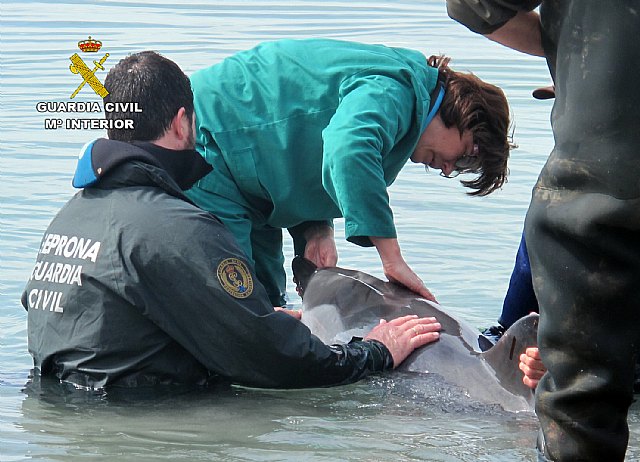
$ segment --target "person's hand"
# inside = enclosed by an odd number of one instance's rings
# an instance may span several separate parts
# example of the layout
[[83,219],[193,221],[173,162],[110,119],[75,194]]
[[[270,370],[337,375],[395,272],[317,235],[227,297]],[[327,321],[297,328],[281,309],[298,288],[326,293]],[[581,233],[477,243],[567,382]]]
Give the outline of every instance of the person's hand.
[[532,389],[536,388],[540,380],[546,371],[545,367],[543,364],[537,347],[531,347],[526,349],[524,353],[520,355],[519,369],[523,371],[524,375],[523,379],[523,383]]
[[383,271],[388,280],[395,283],[403,285],[427,300],[437,302],[435,297],[425,285],[424,283],[403,260],[389,264],[383,265]]
[[274,307],[275,312],[276,311],[281,311],[295,318],[296,319],[301,320],[302,316],[302,311],[300,310],[294,310],[288,309],[281,307]]
[[550,99],[555,98],[555,87],[556,86],[552,85],[550,86],[542,87],[536,88],[538,89],[533,90],[532,95],[534,98],[542,100]]
[[415,315],[407,315],[409,316],[400,317],[390,321],[380,320],[380,322],[369,334],[365,336],[365,340],[377,340],[384,344],[390,352],[392,356],[394,364],[394,368],[399,366],[415,349],[439,339],[439,331],[441,327],[440,323],[434,318],[419,318]]
[[380,256],[383,266],[383,270],[386,277],[392,282],[403,285],[427,300],[437,302],[436,298],[426,287],[423,282],[411,269],[402,257],[397,239],[391,238],[370,237],[370,239],[375,246]]
[[336,266],[338,261],[337,250],[335,242],[333,228],[327,225],[319,225],[311,228],[305,232],[305,238],[307,242],[305,248],[304,257],[313,262],[318,268],[331,267]]

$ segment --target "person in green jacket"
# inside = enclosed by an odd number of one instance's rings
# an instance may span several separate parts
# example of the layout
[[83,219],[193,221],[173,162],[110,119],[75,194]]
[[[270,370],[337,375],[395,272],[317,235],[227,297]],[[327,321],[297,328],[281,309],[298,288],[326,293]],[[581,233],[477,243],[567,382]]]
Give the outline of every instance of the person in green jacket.
[[231,230],[255,266],[255,270],[275,307],[285,303],[286,276],[282,248],[282,229],[287,227],[294,240],[294,253],[306,256],[319,267],[336,266],[337,252],[333,235],[332,219],[344,216],[346,240],[362,246],[376,246],[387,279],[404,285],[431,301],[436,299],[401,256],[387,190],[407,160],[440,170],[442,175],[452,177],[460,173],[473,173],[478,176],[461,182],[473,190],[470,195],[486,195],[502,186],[507,176],[509,107],[502,91],[471,74],[456,72],[448,67],[449,59],[441,56],[426,57],[415,50],[323,39],[267,41],[193,74],[191,78],[195,104],[198,150],[215,169],[191,189],[188,196],[203,208],[216,214]]

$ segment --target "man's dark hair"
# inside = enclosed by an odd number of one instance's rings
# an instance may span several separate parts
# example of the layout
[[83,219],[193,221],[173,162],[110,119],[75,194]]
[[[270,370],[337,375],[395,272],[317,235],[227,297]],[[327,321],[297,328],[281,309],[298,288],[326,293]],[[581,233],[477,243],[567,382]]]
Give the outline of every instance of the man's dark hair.
[[104,102],[137,103],[142,112],[106,112],[106,119],[133,119],[133,129],[108,129],[108,135],[110,139],[128,142],[133,140],[142,141],[152,141],[161,137],[166,131],[180,108],[184,107],[190,120],[193,120],[193,95],[188,77],[182,71],[179,66],[172,61],[153,51],[145,51],[127,56],[110,70],[105,80],[105,87],[110,93],[104,98]]

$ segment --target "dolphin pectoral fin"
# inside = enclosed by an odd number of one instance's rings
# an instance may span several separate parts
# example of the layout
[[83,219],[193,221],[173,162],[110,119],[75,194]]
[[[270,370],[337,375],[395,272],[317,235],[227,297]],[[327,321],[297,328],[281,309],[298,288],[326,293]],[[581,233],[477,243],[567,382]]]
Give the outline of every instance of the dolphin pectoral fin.
[[515,322],[505,333],[495,346],[480,355],[488,363],[495,372],[497,379],[505,389],[514,394],[523,396],[532,403],[533,397],[533,391],[526,386],[522,381],[523,375],[519,368],[519,356],[529,347],[537,346],[537,331],[539,318],[539,314],[531,314]]
[[292,262],[293,280],[296,285],[296,290],[299,296],[302,297],[311,277],[317,271],[317,266],[309,260],[301,256],[296,256]]

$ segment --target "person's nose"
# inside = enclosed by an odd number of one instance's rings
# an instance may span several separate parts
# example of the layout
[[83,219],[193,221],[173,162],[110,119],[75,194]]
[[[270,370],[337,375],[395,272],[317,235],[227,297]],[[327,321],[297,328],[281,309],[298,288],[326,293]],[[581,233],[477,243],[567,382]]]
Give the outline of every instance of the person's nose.
[[454,162],[446,162],[444,163],[443,164],[441,170],[444,174],[448,176],[452,173],[455,168],[455,166]]

